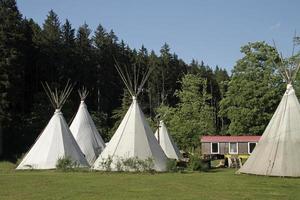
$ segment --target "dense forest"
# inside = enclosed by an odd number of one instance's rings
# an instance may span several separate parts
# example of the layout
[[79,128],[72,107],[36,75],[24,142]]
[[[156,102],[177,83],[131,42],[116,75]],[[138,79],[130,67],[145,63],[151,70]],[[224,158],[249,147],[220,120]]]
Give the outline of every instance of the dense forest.
[[143,46],[138,49],[133,49],[124,41],[119,39],[112,30],[106,30],[100,23],[95,31],[91,30],[87,24],[83,24],[76,30],[68,20],[61,21],[53,9],[48,13],[43,24],[39,25],[32,19],[27,19],[22,16],[17,7],[15,0],[0,0],[0,134],[2,134],[3,152],[2,156],[9,158],[17,158],[29,149],[47,123],[54,111],[40,83],[47,82],[53,87],[62,88],[69,79],[74,85],[74,90],[63,109],[64,116],[70,123],[78,108],[80,99],[76,91],[83,86],[88,87],[90,94],[86,101],[90,112],[103,138],[108,142],[131,102],[131,98],[119,76],[115,68],[116,63],[124,67],[136,66],[141,74],[146,68],[151,68],[152,72],[139,98],[139,102],[153,129],[159,116],[164,119],[176,141],[182,149],[199,146],[199,136],[210,134],[230,134],[235,135],[254,134],[262,134],[267,124],[276,108],[285,89],[285,85],[274,64],[279,57],[277,50],[273,47],[264,42],[252,42],[240,48],[244,56],[237,61],[230,74],[224,69],[217,66],[213,68],[195,60],[190,63],[185,63],[179,56],[172,52],[168,44],[163,44],[159,52],[152,51]]

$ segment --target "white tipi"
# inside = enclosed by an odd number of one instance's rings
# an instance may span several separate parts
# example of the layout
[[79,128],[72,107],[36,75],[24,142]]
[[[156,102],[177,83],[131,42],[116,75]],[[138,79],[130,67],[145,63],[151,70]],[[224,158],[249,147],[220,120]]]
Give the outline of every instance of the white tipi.
[[254,150],[248,159],[238,172],[259,175],[289,177],[300,177],[300,153],[299,149],[300,145],[300,105],[292,85],[292,82],[298,70],[300,65],[295,66],[295,67],[285,70],[283,74],[287,82],[287,88],[277,109]]
[[87,109],[87,107],[84,101],[88,95],[88,91],[84,88],[83,89],[78,91],[81,99],[81,102],[79,108],[75,117],[70,127],[70,129],[74,137],[85,156],[91,166],[103,150],[105,148],[105,144],[96,127]]
[[56,168],[57,161],[61,158],[70,158],[74,162],[80,167],[87,167],[89,166],[83,154],[70,131],[61,111],[63,105],[70,94],[72,90],[72,86],[68,83],[63,91],[59,95],[57,89],[53,92],[51,90],[48,84],[46,82],[46,86],[43,85],[46,92],[52,104],[56,110],[46,127],[37,139],[35,143],[23,159],[16,169],[52,169]]
[[116,67],[122,79],[132,96],[132,103],[118,128],[108,144],[97,160],[95,162],[92,169],[99,170],[105,170],[101,164],[106,162],[109,158],[113,160],[112,161],[110,166],[113,171],[118,171],[118,162],[125,159],[130,158],[137,158],[141,160],[145,160],[149,159],[149,158],[153,160],[153,169],[157,171],[165,171],[166,169],[167,158],[162,149],[158,143],[149,125],[148,124],[142,111],[140,108],[136,98],[138,96],[150,73],[149,69],[145,74],[142,80],[139,88],[135,87],[138,79],[135,74],[133,83],[128,79],[124,75],[119,66]]
[[180,160],[182,157],[180,153],[178,148],[174,142],[172,138],[169,134],[166,126],[162,119],[159,123],[159,127],[156,131],[155,134],[155,136],[158,141],[158,142],[164,151],[167,157],[171,159],[173,159]]

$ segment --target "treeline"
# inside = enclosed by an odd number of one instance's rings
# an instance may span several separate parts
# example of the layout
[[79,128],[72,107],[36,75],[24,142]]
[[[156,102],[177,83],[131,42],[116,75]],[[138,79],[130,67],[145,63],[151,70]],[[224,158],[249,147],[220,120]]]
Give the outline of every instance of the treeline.
[[263,42],[249,43],[240,50],[245,56],[237,62],[230,78],[226,70],[218,67],[213,68],[193,60],[190,64],[186,63],[170,50],[169,44],[164,44],[158,54],[143,46],[139,49],[132,49],[124,41],[119,39],[112,30],[108,31],[100,24],[94,32],[85,23],[76,30],[67,19],[62,23],[52,9],[48,14],[42,26],[38,25],[33,19],[25,19],[18,10],[15,0],[0,0],[0,132],[3,136],[4,156],[9,157],[18,156],[28,150],[47,123],[54,111],[43,90],[41,83],[46,81],[52,86],[63,87],[68,80],[74,83],[74,91],[62,110],[67,120],[71,121],[77,110],[80,100],[76,91],[80,87],[85,86],[90,90],[90,94],[86,101],[95,122],[104,139],[108,141],[131,103],[131,99],[114,66],[117,62],[121,66],[136,66],[141,74],[149,66],[153,71],[139,98],[140,105],[154,128],[158,116],[164,119],[180,147],[184,149],[198,145],[200,135],[207,134],[261,134],[275,109],[284,90],[284,85],[272,61],[277,59],[278,55],[277,50]]
[[75,30],[67,19],[62,23],[52,9],[48,14],[42,26],[38,25],[34,20],[23,18],[18,10],[14,0],[1,0],[1,8],[0,38],[1,52],[0,71],[1,81],[0,90],[1,100],[0,104],[1,124],[3,134],[4,154],[9,155],[17,155],[24,152],[29,148],[45,126],[53,113],[53,110],[43,90],[41,83],[46,81],[53,86],[63,87],[69,79],[75,84],[74,91],[63,109],[66,119],[71,121],[79,105],[79,98],[76,90],[84,85],[91,91],[87,101],[88,107],[94,118],[101,133],[108,142],[118,122],[126,111],[130,102],[130,98],[114,66],[117,61],[120,66],[131,66],[135,65],[143,71],[147,66],[154,69],[139,99],[141,105],[148,118],[154,120],[157,114],[156,109],[163,103],[171,107],[176,106],[180,98],[175,94],[181,87],[180,79],[188,73],[196,74],[207,79],[207,90],[213,97],[208,103],[215,108],[214,113],[215,131],[221,130],[221,124],[218,115],[218,105],[224,91],[219,88],[219,84],[227,81],[229,77],[225,69],[217,68],[213,70],[205,64],[194,61],[188,65],[174,53],[172,53],[168,44],[164,44],[158,55],[153,51],[149,51],[143,46],[139,49],[132,49],[124,41],[120,41],[113,31],[107,31],[100,24],[93,33],[86,23]]

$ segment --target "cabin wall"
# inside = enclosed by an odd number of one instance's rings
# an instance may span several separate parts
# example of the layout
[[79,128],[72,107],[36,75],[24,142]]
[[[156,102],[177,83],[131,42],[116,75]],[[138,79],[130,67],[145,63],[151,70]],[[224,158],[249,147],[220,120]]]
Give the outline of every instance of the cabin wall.
[[[201,144],[201,151],[203,155],[211,154],[211,143],[209,142],[204,142],[202,143]],[[229,146],[228,143],[222,142],[224,143],[220,142],[219,145],[219,154],[227,154],[229,150]]]
[[223,155],[228,153],[229,149],[229,147],[228,143],[222,142],[220,142],[219,145],[219,154]]
[[[224,155],[229,154],[229,143],[227,142],[219,142],[219,153],[220,155]],[[201,143],[201,151],[203,155],[210,155],[211,153],[211,143],[209,142],[205,142]],[[238,154],[248,154],[248,142],[239,142],[238,145]]]
[[248,154],[248,142],[241,142],[243,143],[238,143],[238,154]]
[[211,143],[201,143],[201,153],[204,155],[211,154]]

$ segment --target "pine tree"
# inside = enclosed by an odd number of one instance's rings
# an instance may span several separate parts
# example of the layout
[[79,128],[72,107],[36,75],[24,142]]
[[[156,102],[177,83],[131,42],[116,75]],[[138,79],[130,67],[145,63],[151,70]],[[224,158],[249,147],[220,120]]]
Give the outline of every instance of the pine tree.
[[75,41],[75,29],[73,29],[71,24],[68,19],[67,19],[63,25],[62,28],[62,41],[64,45],[64,46],[69,47],[74,47]]
[[4,149],[6,153],[14,148],[19,148],[15,145],[19,142],[19,138],[18,128],[21,127],[22,121],[22,115],[25,110],[25,96],[24,77],[26,61],[24,55],[26,40],[24,33],[24,25],[21,14],[19,12],[15,0],[1,0],[0,3],[0,128],[4,133],[3,139]]
[[216,100],[217,100],[215,107],[217,119],[217,129],[219,130],[220,134],[224,134],[227,131],[229,123],[230,123],[228,118],[225,116],[220,115],[220,101],[224,98],[226,93],[228,89],[228,85],[230,80],[230,78],[226,70],[226,69],[219,68],[217,65],[214,73],[215,78],[218,85],[219,94]]
[[22,53],[20,43],[23,39],[22,28],[22,24],[21,15],[18,10],[16,4],[15,0],[1,0],[0,3],[0,100],[0,121],[4,120],[9,118],[9,108],[14,102],[12,93],[15,88],[19,78],[22,78],[22,65],[19,63],[22,58]]
[[61,29],[62,29],[62,45],[61,54],[63,59],[62,60],[63,71],[62,72],[64,77],[68,78],[73,78],[77,76],[76,68],[77,62],[77,56],[75,40],[75,29],[73,29],[71,23],[67,20],[66,20]]
[[50,43],[55,47],[56,45],[56,47],[60,45],[62,40],[62,33],[60,27],[60,22],[58,17],[56,13],[52,10],[50,10],[46,20],[45,21],[43,25],[43,36],[44,42],[48,44]]
[[187,67],[183,61],[179,60],[176,54],[171,55],[169,45],[165,43],[162,47],[160,51],[161,54],[160,54],[158,66],[158,72],[160,76],[158,80],[161,80],[159,84],[161,89],[159,93],[165,95],[166,99],[166,103],[172,106],[174,106],[178,101],[177,97],[175,96],[174,95],[175,91],[180,88],[180,84],[178,82],[184,75],[187,71]]
[[84,24],[83,25],[79,27],[77,34],[77,44],[81,49],[82,51],[87,50],[91,47],[91,39],[89,38],[91,33],[91,31],[86,23]]
[[[129,64],[130,56],[130,49],[129,49],[123,45],[123,48],[119,47],[118,43],[116,43],[117,38],[112,31],[109,33],[105,30],[103,26],[99,24],[92,39],[95,47],[95,58],[97,69],[97,78],[96,85],[98,97],[94,99],[98,99],[98,110],[108,114],[108,116],[111,116],[113,110],[114,110],[120,106],[123,92],[123,85],[115,68],[116,61],[121,65]],[[111,87],[107,87],[108,84]],[[112,119],[112,123],[115,121]]]
[[44,23],[42,32],[40,46],[41,44],[41,52],[39,60],[39,65],[40,69],[41,79],[50,82],[60,82],[65,79],[63,72],[64,72],[64,67],[62,63],[62,58],[63,60],[62,53],[62,32],[61,32],[59,19],[56,13],[52,9],[48,15]]
[[100,50],[106,47],[104,46],[107,45],[108,35],[104,27],[100,24],[99,24],[95,32],[93,39],[93,41],[96,47]]
[[96,59],[96,49],[92,46],[91,30],[85,22],[77,31],[76,38],[76,63],[74,68],[76,73],[73,77],[75,78],[76,82],[79,87],[83,85],[91,90],[88,100],[89,105],[89,109],[94,110],[97,105],[97,91],[95,88],[95,84],[99,80],[98,73],[98,67]]

